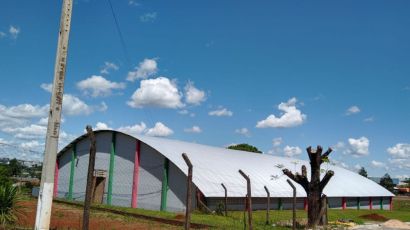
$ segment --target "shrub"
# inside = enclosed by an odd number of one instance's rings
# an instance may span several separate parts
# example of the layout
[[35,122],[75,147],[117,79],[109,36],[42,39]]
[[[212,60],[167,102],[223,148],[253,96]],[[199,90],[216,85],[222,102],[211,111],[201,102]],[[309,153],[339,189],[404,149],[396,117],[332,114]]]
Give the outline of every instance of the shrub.
[[19,204],[22,199],[21,195],[18,188],[11,185],[11,184],[7,183],[5,184],[0,185],[0,225],[4,228],[8,225],[12,224],[17,220],[19,216],[23,214],[22,211],[23,207]]

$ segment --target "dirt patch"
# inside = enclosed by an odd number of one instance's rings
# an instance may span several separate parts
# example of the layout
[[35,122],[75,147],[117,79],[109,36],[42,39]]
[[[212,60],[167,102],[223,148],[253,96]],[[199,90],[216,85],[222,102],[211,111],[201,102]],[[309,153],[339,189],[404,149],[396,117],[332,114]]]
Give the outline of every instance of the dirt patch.
[[407,224],[401,221],[394,219],[390,220],[389,220],[382,224],[383,227],[395,229],[410,229],[410,225]]
[[368,214],[360,216],[358,217],[365,219],[376,221],[380,221],[383,222],[389,220],[389,219],[381,215],[374,213],[370,214]]
[[177,214],[175,217],[175,219],[180,220],[184,220],[185,219],[185,215],[181,214]]
[[[92,211],[90,218],[90,230],[119,229],[129,230],[134,229],[140,230],[141,229],[179,229],[177,227],[146,220],[142,220],[104,212]],[[50,226],[51,229],[82,229],[82,210],[79,208],[54,202],[52,209],[52,214]],[[25,208],[23,216],[19,218],[17,226],[22,227],[31,228],[34,226],[36,213],[36,203],[35,199],[30,201],[25,201],[21,203]]]

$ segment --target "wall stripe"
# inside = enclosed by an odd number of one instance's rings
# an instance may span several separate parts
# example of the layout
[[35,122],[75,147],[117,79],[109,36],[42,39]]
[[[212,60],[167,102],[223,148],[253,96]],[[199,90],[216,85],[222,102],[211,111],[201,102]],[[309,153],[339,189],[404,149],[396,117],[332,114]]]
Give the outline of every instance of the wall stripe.
[[357,210],[360,210],[360,197],[357,197]]
[[342,197],[342,208],[343,210],[346,209],[346,198],[344,197]]
[[379,204],[380,202],[380,210],[383,210],[383,197],[380,197]]
[[59,162],[57,158],[56,160],[55,170],[54,177],[54,185],[53,196],[56,197],[57,197],[58,192],[58,188],[59,172]]
[[76,145],[74,142],[73,147],[73,149],[71,155],[70,171],[69,188],[68,196],[68,200],[73,200],[73,188],[74,184],[75,162],[76,156],[77,154]]
[[278,210],[283,210],[283,207],[282,198],[278,198]]
[[389,206],[391,212],[393,209],[393,197],[390,197],[389,203],[390,201],[390,208]]
[[139,175],[140,159],[140,154],[141,144],[140,140],[136,140],[136,147],[134,165],[133,181],[132,192],[132,196],[131,207],[133,208],[137,208],[137,204],[138,186]]
[[110,155],[109,173],[108,188],[107,200],[107,204],[110,205],[112,204],[112,191],[114,172],[114,165],[116,146],[116,132],[112,132],[111,152]]
[[164,160],[163,178],[162,183],[161,204],[160,210],[162,211],[166,211],[167,205],[167,194],[169,187],[169,161],[166,157]]
[[304,210],[307,211],[308,209],[308,199],[306,198],[304,198]]
[[373,206],[372,197],[369,197],[369,209],[372,210],[373,208]]

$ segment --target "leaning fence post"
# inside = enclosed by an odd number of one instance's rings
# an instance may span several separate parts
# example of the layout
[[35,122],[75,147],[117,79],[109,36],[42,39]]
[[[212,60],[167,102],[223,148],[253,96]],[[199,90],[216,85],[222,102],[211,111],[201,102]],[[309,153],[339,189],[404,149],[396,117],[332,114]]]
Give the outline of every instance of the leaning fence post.
[[190,228],[190,214],[191,204],[192,186],[192,169],[193,167],[188,157],[184,152],[182,155],[182,156],[188,167],[187,187],[186,203],[186,207],[185,224],[184,226],[186,230]]
[[247,195],[248,213],[248,225],[250,230],[252,230],[253,229],[252,224],[252,207],[251,198],[252,200],[251,191],[251,185],[249,176],[248,176],[241,170],[239,170],[239,173],[246,179],[247,183]]
[[265,185],[264,188],[267,194],[267,205],[266,220],[266,224],[269,225],[269,219],[270,203],[270,193],[267,187]]
[[293,190],[293,215],[292,228],[293,230],[296,229],[296,188],[293,184],[288,178],[287,181],[292,188]]
[[227,189],[226,187],[222,182],[221,185],[224,189],[224,196],[225,194],[224,202],[224,206],[225,216],[227,216]]

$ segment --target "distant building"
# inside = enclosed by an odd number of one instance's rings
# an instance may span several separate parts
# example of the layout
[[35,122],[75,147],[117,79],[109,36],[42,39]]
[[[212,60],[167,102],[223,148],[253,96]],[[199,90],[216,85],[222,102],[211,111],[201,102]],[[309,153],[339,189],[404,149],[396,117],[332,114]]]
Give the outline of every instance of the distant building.
[[[252,209],[266,209],[266,193],[264,186],[270,191],[272,209],[292,209],[292,189],[286,181],[287,177],[283,175],[281,167],[274,167],[278,165],[297,171],[304,165],[310,170],[309,162],[302,160],[234,150],[197,144],[162,138],[143,136],[134,136],[126,133],[109,130],[95,131],[97,152],[95,161],[93,202],[128,207],[135,207],[153,210],[182,211],[186,208],[186,195],[187,167],[181,155],[186,152],[193,165],[193,206],[198,207],[204,205],[213,210],[224,200],[224,190],[220,183],[226,185],[228,197],[228,210],[244,210],[246,191],[246,180],[238,173],[239,168],[250,176],[252,192]],[[330,165],[326,166],[335,172],[334,176],[325,188],[324,193],[328,196],[330,208],[369,209],[390,209],[391,205],[393,194],[375,182],[346,169]],[[85,134],[76,139],[58,153],[54,192],[57,197],[72,200],[84,200],[88,167],[90,142]],[[297,190],[297,209],[306,208],[306,194],[301,186],[295,183]]]

